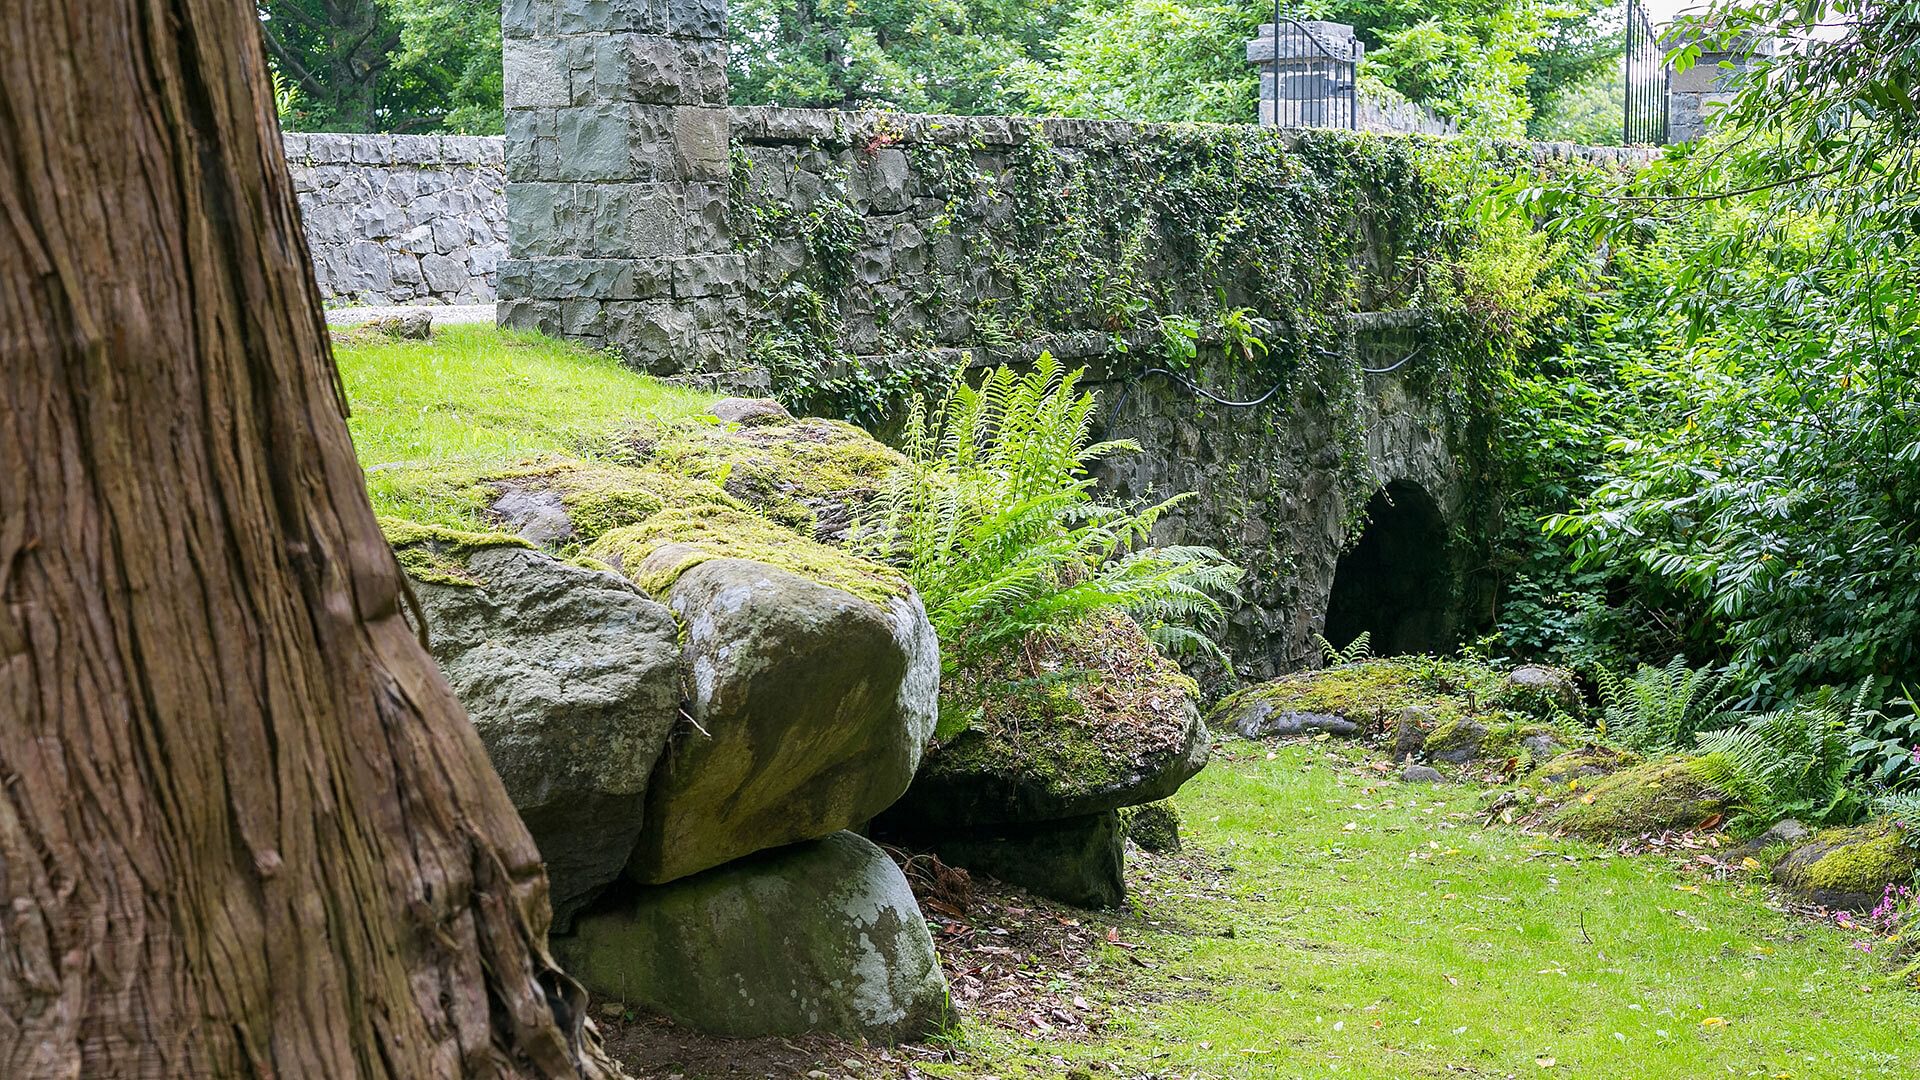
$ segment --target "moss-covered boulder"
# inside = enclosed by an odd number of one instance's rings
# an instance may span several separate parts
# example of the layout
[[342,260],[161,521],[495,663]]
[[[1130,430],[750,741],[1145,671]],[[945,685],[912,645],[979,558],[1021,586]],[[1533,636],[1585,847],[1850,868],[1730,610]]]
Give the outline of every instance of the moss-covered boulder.
[[1595,745],[1567,751],[1551,757],[1524,778],[1525,785],[1545,791],[1566,787],[1577,782],[1579,786],[1591,788],[1593,781],[1640,762],[1638,757],[1626,751]]
[[617,457],[626,463],[719,484],[733,498],[769,519],[827,543],[840,542],[904,458],[858,427],[833,419],[791,417],[740,399],[730,399],[716,406],[731,422],[651,422],[635,426],[618,438]]
[[566,553],[583,549],[613,529],[640,524],[665,510],[705,506],[741,511],[745,508],[711,481],[608,463],[549,458],[489,471],[482,480],[487,492],[486,511],[489,521],[542,547]]
[[1159,853],[1175,852],[1181,848],[1180,834],[1181,816],[1172,799],[1128,808],[1121,812],[1127,837],[1143,850]]
[[1545,718],[1561,715],[1582,720],[1585,716],[1585,700],[1575,675],[1564,669],[1538,664],[1523,664],[1507,673],[1498,703],[1514,710]]
[[1116,908],[1125,899],[1124,844],[1125,830],[1117,812],[1109,811],[1049,821],[1004,824],[961,831],[941,837],[932,845],[940,860],[1024,888],[1036,894],[1083,908]]
[[950,677],[942,688],[940,734],[907,795],[886,815],[888,824],[909,833],[936,833],[959,828],[1077,817],[1166,798],[1204,765],[1211,738],[1197,711],[1197,686],[1156,650],[1136,622],[1121,612],[1107,611],[1060,630],[1039,632]]
[[616,575],[569,564],[511,541],[388,522],[426,619],[432,652],[472,721],[500,778],[546,861],[556,926],[564,928],[577,910],[618,877],[641,833],[648,782],[678,719],[682,688],[678,626],[669,610]]
[[616,906],[582,916],[572,937],[554,939],[552,947],[567,970],[601,1000],[622,1001],[658,1012],[698,1031],[730,1037],[778,1036],[817,1032],[884,1041],[920,1039],[939,1032],[950,1020],[947,986],[924,919],[901,871],[875,845],[848,832],[771,851],[668,884],[642,888]]
[[1700,777],[1691,758],[1670,758],[1625,769],[1597,781],[1591,789],[1570,798],[1546,818],[1548,826],[1591,839],[1608,839],[1695,828],[1728,810],[1732,802],[1727,794]]
[[648,884],[672,880],[768,847],[824,836],[866,822],[906,791],[935,727],[940,667],[937,641],[921,602],[903,580],[886,569],[730,510],[698,516],[669,510],[640,525],[612,531],[588,550],[663,600],[682,621],[692,727],[675,740],[648,790],[646,822],[626,873]]
[[[1415,752],[1436,733],[1443,735],[1439,744],[1423,747],[1428,754],[1449,753],[1449,760],[1517,753],[1526,737],[1545,731],[1542,722],[1566,714],[1557,703],[1563,691],[1578,692],[1553,669],[1534,667],[1509,674],[1477,661],[1393,656],[1296,673],[1241,690],[1221,700],[1206,716],[1214,730],[1233,730],[1247,737],[1327,733],[1346,736],[1385,731],[1408,741],[1395,749],[1402,756]],[[1419,739],[1399,721],[1410,708],[1419,710]],[[1465,718],[1472,726],[1456,727]]]
[[1806,901],[1836,910],[1866,911],[1878,904],[1889,886],[1910,885],[1920,867],[1920,853],[1915,846],[1920,839],[1910,837],[1893,822],[1882,821],[1856,827],[1824,830],[1786,855],[1774,868],[1773,881]]

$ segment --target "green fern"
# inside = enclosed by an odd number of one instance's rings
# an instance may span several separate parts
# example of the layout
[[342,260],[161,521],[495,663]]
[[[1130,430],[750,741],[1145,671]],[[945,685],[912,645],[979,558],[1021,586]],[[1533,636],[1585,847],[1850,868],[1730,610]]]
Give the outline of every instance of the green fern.
[[901,445],[908,462],[890,478],[876,504],[867,542],[875,553],[901,563],[920,592],[943,643],[948,670],[973,656],[1042,627],[1063,625],[1105,608],[1119,607],[1137,618],[1157,645],[1170,655],[1199,653],[1227,662],[1214,639],[1238,597],[1239,570],[1210,547],[1151,545],[1151,534],[1165,513],[1191,496],[1180,495],[1156,504],[1121,509],[1098,501],[1088,466],[1108,455],[1139,450],[1131,441],[1092,442],[1093,394],[1078,389],[1085,370],[1065,371],[1056,359],[1044,352],[1025,375],[1005,365],[988,372],[976,388],[957,377],[937,411],[912,403]]
[[1602,709],[1603,733],[1616,743],[1646,754],[1668,753],[1684,748],[1713,719],[1723,678],[1708,668],[1693,669],[1678,655],[1664,667],[1641,665],[1631,677],[1600,668],[1594,674]]
[[1343,649],[1334,646],[1330,640],[1319,634],[1314,634],[1314,639],[1321,651],[1326,667],[1338,667],[1367,661],[1373,658],[1370,639],[1370,631],[1363,631]]
[[1845,700],[1829,692],[1779,710],[1746,717],[1740,725],[1697,735],[1697,775],[1728,793],[1755,821],[1770,822],[1789,816],[1818,823],[1851,820],[1864,808],[1851,780],[1859,759],[1854,748],[1873,687],[1864,683],[1858,692]]

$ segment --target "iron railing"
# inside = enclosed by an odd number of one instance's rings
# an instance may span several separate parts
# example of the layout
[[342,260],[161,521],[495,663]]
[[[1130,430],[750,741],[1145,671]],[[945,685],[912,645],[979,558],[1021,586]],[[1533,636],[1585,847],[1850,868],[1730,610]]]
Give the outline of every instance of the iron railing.
[[1627,0],[1625,35],[1625,84],[1623,106],[1623,142],[1627,145],[1664,145],[1668,138],[1669,71],[1665,54],[1641,0]]
[[1275,0],[1272,26],[1262,28],[1267,55],[1261,58],[1261,118],[1272,126],[1300,128],[1358,128],[1356,72],[1361,48],[1353,39],[1337,40],[1315,31],[1310,25],[1283,13],[1283,0]]

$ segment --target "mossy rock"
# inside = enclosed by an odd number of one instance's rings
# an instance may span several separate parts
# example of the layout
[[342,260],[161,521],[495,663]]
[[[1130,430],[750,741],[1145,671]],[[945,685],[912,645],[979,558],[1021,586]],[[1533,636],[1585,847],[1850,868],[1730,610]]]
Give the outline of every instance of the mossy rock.
[[1547,791],[1562,789],[1577,782],[1581,788],[1591,788],[1598,779],[1640,762],[1637,756],[1625,751],[1595,745],[1568,751],[1555,756],[1532,771],[1523,781],[1524,785]]
[[1902,828],[1888,820],[1859,826],[1824,830],[1783,858],[1772,871],[1775,883],[1808,901],[1835,910],[1866,911],[1878,904],[1888,887],[1910,884],[1920,868],[1920,853]]
[[1197,685],[1157,651],[1132,617],[1108,610],[1058,630],[1041,631],[989,654],[979,662],[944,678],[936,741],[907,795],[883,817],[884,826],[905,835],[940,834],[955,828],[1075,817],[1166,798],[1204,765],[1210,746],[1209,733],[1197,714]]
[[528,548],[532,546],[523,539],[506,533],[467,531],[381,516],[379,524],[402,569],[415,580],[438,584],[460,586],[482,586],[485,579],[468,566],[473,555],[485,550],[506,547]]
[[1163,853],[1178,851],[1181,846],[1180,836],[1181,816],[1172,799],[1159,801],[1122,810],[1122,821],[1128,838],[1142,849],[1150,852]]
[[1549,815],[1546,824],[1574,835],[1602,840],[1675,830],[1693,829],[1730,808],[1729,795],[1699,777],[1693,758],[1671,758],[1628,768],[1598,781],[1590,790],[1567,801]]
[[661,511],[639,524],[611,529],[583,553],[617,568],[645,591],[663,597],[681,574],[709,559],[731,558],[763,563],[865,599],[883,608],[912,592],[906,579],[893,569],[803,537],[750,512],[719,505],[700,504]]
[[640,524],[666,509],[713,505],[738,510],[746,508],[711,481],[615,464],[564,459],[542,459],[489,473],[483,480],[494,492],[488,504],[489,516],[503,527],[547,548],[567,555],[584,549],[615,528]]
[[845,540],[853,524],[905,459],[860,428],[838,420],[808,417],[796,419],[764,411],[753,413],[751,422],[653,421],[634,426],[619,436],[613,453],[618,461],[712,482],[756,512],[824,542],[836,543]]
[[1368,730],[1390,730],[1396,718],[1409,708],[1425,709],[1437,727],[1465,715],[1476,715],[1484,722],[1504,722],[1518,718],[1489,711],[1482,707],[1497,701],[1506,679],[1502,673],[1479,663],[1425,658],[1385,658],[1292,674],[1230,694],[1209,711],[1208,721],[1215,729],[1237,729],[1253,715],[1320,714],[1342,718]]
[[1576,677],[1571,671],[1539,664],[1523,664],[1508,672],[1493,704],[1543,720],[1566,718],[1577,720],[1586,719],[1585,701]]

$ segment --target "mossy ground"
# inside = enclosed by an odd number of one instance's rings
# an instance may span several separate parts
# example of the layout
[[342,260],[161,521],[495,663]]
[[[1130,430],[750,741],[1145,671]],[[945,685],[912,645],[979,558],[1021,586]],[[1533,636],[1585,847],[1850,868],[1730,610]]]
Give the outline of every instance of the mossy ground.
[[862,503],[871,498],[905,459],[855,426],[837,420],[808,417],[791,421],[743,426],[721,425],[699,419],[636,423],[618,436],[617,459],[652,469],[712,482],[768,518],[810,535],[818,528],[822,509]]
[[1402,656],[1368,660],[1290,675],[1244,689],[1221,700],[1211,715],[1227,716],[1256,702],[1270,703],[1276,711],[1326,713],[1386,731],[1404,708],[1419,707],[1429,711],[1438,731],[1463,716],[1473,716],[1491,731],[1501,725],[1545,718],[1538,696],[1509,686],[1503,672],[1481,662],[1420,656]]
[[1606,847],[1503,827],[1482,828],[1472,789],[1432,789],[1385,780],[1359,746],[1332,741],[1270,748],[1234,740],[1181,793],[1187,853],[1162,860],[1136,859],[1129,913],[1108,924],[1131,950],[1112,945],[1072,987],[1108,1018],[1097,1035],[1061,1038],[1034,1025],[966,1024],[953,1044],[958,1061],[915,1065],[928,1076],[1036,1080],[1075,1076],[1245,1078],[1347,1076],[1371,1078],[1561,1076],[1652,1080],[1726,1075],[1826,1079],[1912,1075],[1920,1066],[1919,996],[1890,984],[1882,960],[1854,948],[1860,934],[1787,916],[1770,906],[1762,880],[1742,874],[1718,881],[1666,856],[1619,856]]

